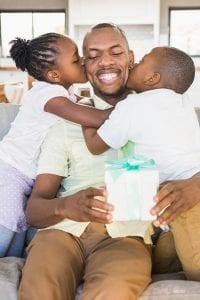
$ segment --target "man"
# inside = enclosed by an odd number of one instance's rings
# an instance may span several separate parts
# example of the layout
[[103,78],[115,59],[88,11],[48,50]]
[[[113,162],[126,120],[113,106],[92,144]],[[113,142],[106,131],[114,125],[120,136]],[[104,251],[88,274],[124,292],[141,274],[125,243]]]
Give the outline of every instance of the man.
[[[93,156],[87,151],[80,127],[66,122],[62,122],[55,126],[49,134],[42,151],[37,178],[27,210],[29,221],[32,225],[45,229],[38,232],[28,248],[28,254],[19,291],[19,299],[37,300],[42,299],[55,300],[74,299],[77,287],[83,279],[83,291],[80,298],[90,300],[97,299],[137,299],[151,280],[151,263],[150,236],[147,231],[145,225],[137,222],[111,222],[112,214],[112,206],[97,199],[97,196],[104,196],[103,190],[94,188],[86,189],[90,186],[101,186],[103,182],[103,166],[106,159],[119,155],[111,150],[100,156]],[[133,62],[133,54],[128,48],[128,44],[124,35],[116,26],[109,24],[99,24],[88,32],[84,40],[84,53],[86,57],[86,69],[89,80],[94,88],[95,95],[102,99],[94,98],[95,106],[103,109],[107,107],[105,102],[114,105],[127,95],[126,85],[128,74],[128,69]],[[158,195],[160,201],[153,211],[159,211],[168,202],[169,197],[164,198],[162,193]]]

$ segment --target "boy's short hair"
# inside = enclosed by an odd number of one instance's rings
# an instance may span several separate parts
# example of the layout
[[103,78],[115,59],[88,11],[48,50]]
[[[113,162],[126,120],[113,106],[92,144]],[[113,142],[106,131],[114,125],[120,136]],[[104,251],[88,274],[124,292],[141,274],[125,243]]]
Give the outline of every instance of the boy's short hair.
[[160,71],[166,85],[166,88],[172,89],[176,92],[182,94],[190,87],[194,79],[195,75],[195,68],[194,63],[191,57],[187,54],[181,50],[174,47],[158,47],[154,49],[160,49],[159,54],[156,58],[158,64],[157,66]]

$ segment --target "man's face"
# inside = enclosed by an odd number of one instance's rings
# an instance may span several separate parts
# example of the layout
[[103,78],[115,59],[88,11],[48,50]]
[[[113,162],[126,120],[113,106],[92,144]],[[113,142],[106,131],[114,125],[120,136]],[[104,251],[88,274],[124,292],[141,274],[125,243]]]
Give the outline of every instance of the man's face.
[[88,33],[85,41],[84,46],[85,65],[88,79],[93,87],[95,94],[105,100],[116,99],[122,97],[126,90],[126,85],[128,77],[128,68],[131,61],[132,64],[134,59],[132,51],[128,51],[128,46],[124,38],[118,30],[114,28],[107,27],[105,28],[95,29],[89,33]]

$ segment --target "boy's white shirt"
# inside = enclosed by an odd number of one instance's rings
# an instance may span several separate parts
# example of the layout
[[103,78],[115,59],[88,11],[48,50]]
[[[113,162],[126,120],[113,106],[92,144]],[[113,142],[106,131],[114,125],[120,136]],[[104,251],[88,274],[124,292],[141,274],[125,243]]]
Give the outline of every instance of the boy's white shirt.
[[178,94],[171,90],[167,89],[157,89],[137,94],[131,94],[124,100],[118,103],[108,119],[98,130],[99,136],[111,147],[117,149],[125,145],[128,140],[135,142],[134,149],[134,154],[142,155],[154,159],[160,174],[160,182],[172,179],[181,179],[188,178],[200,171],[200,132],[198,120],[195,111],[187,94]]
[[41,145],[50,127],[56,123],[61,118],[53,114],[44,111],[45,104],[52,98],[60,96],[66,97],[74,102],[76,100],[75,96],[67,91],[63,86],[55,84],[55,85],[40,81],[36,81],[31,89],[26,94],[19,112],[10,129],[8,133],[0,143],[0,158],[4,161],[17,169],[30,178],[35,178],[36,174],[38,159]]

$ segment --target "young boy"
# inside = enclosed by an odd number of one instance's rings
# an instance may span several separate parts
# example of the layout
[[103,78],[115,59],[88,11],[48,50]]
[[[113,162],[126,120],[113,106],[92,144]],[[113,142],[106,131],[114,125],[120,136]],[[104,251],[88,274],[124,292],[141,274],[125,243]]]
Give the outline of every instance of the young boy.
[[134,142],[134,154],[142,155],[154,159],[159,172],[160,182],[172,179],[183,179],[188,178],[200,171],[200,132],[197,117],[188,96],[184,93],[190,86],[194,80],[195,70],[194,64],[191,58],[185,53],[179,49],[168,47],[155,47],[149,54],[145,55],[139,63],[134,65],[129,77],[128,83],[128,87],[136,91],[138,94],[131,94],[124,100],[118,103],[108,119],[98,130],[91,128],[84,128],[84,135],[89,150],[94,154],[99,154],[111,147],[116,149],[122,147],[130,140]]

